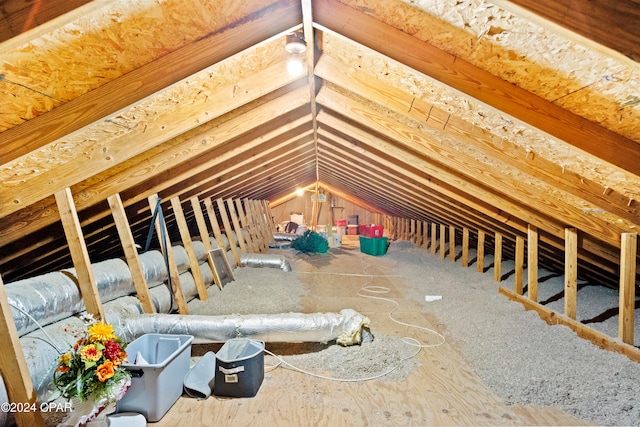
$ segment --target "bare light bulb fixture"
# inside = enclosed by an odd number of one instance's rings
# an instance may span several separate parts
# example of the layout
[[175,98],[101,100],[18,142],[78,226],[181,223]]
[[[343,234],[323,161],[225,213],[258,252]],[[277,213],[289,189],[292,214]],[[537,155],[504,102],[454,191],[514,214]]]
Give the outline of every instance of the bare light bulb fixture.
[[286,35],[286,44],[285,49],[292,55],[287,62],[287,68],[288,72],[291,76],[296,77],[302,74],[304,67],[303,61],[299,55],[306,51],[306,43],[301,33],[294,33]]

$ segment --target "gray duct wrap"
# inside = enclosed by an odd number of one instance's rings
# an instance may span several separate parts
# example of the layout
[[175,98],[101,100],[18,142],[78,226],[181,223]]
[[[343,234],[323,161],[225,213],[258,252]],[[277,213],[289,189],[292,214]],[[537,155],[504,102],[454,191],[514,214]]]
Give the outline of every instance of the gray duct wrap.
[[264,267],[279,268],[286,272],[291,271],[291,267],[287,259],[281,255],[257,253],[241,254],[241,263],[243,267]]
[[274,239],[277,241],[292,241],[299,237],[299,236],[295,234],[278,232],[279,233],[273,233]]
[[[40,325],[46,325],[69,317],[86,309],[78,286],[75,269],[72,268],[6,284],[5,289],[9,303],[13,306],[12,310],[19,337],[34,330],[38,327],[24,312],[29,313]],[[136,293],[130,270],[126,263],[118,258],[105,261],[92,264],[92,268],[102,303],[124,296]],[[157,251],[149,251],[139,256],[145,278],[152,294],[158,294],[158,300],[154,299],[157,312],[169,311],[168,305],[160,295],[165,293],[170,297],[168,290],[152,292],[155,288],[167,281],[167,272],[162,254]],[[189,270],[189,260],[185,249],[181,246],[173,246],[173,252],[181,277]],[[183,292],[192,296],[195,288],[192,277],[189,273],[184,277]],[[201,242],[194,242],[194,249],[199,260],[206,260],[206,252]],[[200,269],[205,273],[205,283],[209,284],[213,282],[213,275],[205,262],[205,268]]]
[[[362,342],[363,328],[368,328],[369,319],[350,309],[335,313],[223,316],[200,316],[160,314],[168,312],[171,302],[171,294],[165,284],[167,273],[162,254],[155,250],[139,255],[143,270],[157,314],[143,314],[139,300],[134,296],[135,292],[130,272],[125,262],[115,259],[97,263],[92,265],[105,314],[105,321],[114,325],[117,334],[127,343],[146,333],[191,334],[199,342],[223,342],[234,337],[251,337],[272,342],[326,342],[334,340],[345,346]],[[10,303],[29,313],[40,323],[42,329],[19,310],[12,308],[12,312],[19,334],[28,369],[39,401],[49,401],[49,388],[59,355],[69,350],[75,341],[74,331],[84,330],[84,323],[74,315],[83,312],[85,308],[78,288],[74,269],[5,284],[5,289]],[[174,253],[180,274],[179,278],[186,300],[193,299],[198,293],[190,271],[186,251],[180,246],[174,246]],[[204,280],[209,287],[213,282],[213,274],[208,264],[206,251],[202,242],[193,242]],[[0,402],[8,402],[6,389],[0,375]],[[269,261],[284,269],[280,259],[268,257]],[[0,412],[0,426],[6,423],[8,414]],[[228,249],[227,256],[233,258]]]

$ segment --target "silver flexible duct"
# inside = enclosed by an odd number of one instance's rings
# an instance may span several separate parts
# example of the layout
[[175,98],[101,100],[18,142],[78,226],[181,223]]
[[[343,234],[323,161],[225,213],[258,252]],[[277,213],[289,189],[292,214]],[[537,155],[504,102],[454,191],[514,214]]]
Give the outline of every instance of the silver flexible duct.
[[286,272],[291,271],[291,267],[287,259],[281,255],[257,253],[241,254],[241,263],[243,267],[264,267],[279,268]]

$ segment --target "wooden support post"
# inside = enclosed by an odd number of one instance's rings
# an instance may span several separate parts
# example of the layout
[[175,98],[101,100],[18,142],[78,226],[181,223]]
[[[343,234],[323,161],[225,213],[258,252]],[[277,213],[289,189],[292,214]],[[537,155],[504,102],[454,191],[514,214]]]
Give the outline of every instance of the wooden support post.
[[257,212],[256,212],[254,203],[248,199],[244,199],[244,203],[247,213],[247,215],[251,223],[251,226],[255,233],[260,253],[261,252],[265,252],[268,246],[263,230],[259,222],[259,218]]
[[435,222],[431,224],[431,252],[432,254],[436,254],[437,244],[436,245],[437,239],[437,225]]
[[[197,196],[193,196],[190,200],[200,235],[200,237],[208,254],[213,248],[210,239],[209,232],[202,209],[200,202]],[[213,263],[213,259],[209,256],[207,256],[207,261],[210,269],[213,273],[215,267]],[[220,289],[222,288],[222,284],[218,282],[218,277],[214,274],[213,276],[215,285]]]
[[424,232],[423,239],[423,249],[426,250],[428,249],[429,243],[429,235],[428,230],[429,232],[429,227],[428,222],[424,221],[423,222],[423,234]]
[[446,245],[446,227],[443,223],[440,226],[440,245],[439,243],[440,249],[439,258],[442,259],[446,258],[445,257]]
[[187,253],[191,272],[197,289],[200,300],[204,301],[208,301],[208,295],[200,267],[199,261],[196,255],[188,226],[179,197],[175,196],[170,200],[183,245]]
[[565,273],[564,296],[564,314],[571,319],[576,319],[577,309],[577,269],[578,247],[578,241],[577,230],[574,228],[565,228]]
[[455,250],[455,228],[452,224],[449,227],[449,257],[450,261],[455,262],[456,253]]
[[271,210],[270,204],[268,200],[263,200],[262,202],[263,204],[268,226],[270,232],[271,242],[275,242],[275,237],[274,239],[273,234],[276,230],[276,226],[274,217]]
[[219,248],[223,249],[226,253],[226,247],[223,237],[222,239],[222,234],[213,205],[211,198],[207,198],[203,200],[205,205],[209,219],[210,224],[214,233],[215,238]]
[[[275,224],[273,221],[272,216],[268,202],[265,200],[261,200],[263,201],[258,202],[261,208],[264,218],[265,231],[267,239],[267,247],[270,243],[274,243],[275,241],[273,234],[275,230]],[[316,229],[317,227],[317,217],[316,219]],[[319,211],[316,215],[319,215]]]
[[500,282],[502,278],[501,270],[502,262],[502,254],[503,236],[499,233],[495,233],[495,237],[494,260],[494,279],[496,282]]
[[197,196],[195,196],[190,199],[190,201],[196,222],[200,236],[200,238],[204,246],[206,251],[209,252],[212,248],[208,230],[200,202]]
[[515,293],[519,295],[523,295],[523,283],[524,261],[524,248],[525,242],[523,237],[519,235],[516,236],[515,260],[514,259],[515,279]]
[[637,266],[636,264],[637,250],[637,233],[622,233],[621,238],[620,280],[619,299],[619,337],[625,344],[634,345],[634,326],[635,304],[635,282]]
[[539,238],[538,233],[538,229],[534,226],[529,224],[528,229],[527,258],[528,289],[528,298],[537,303],[538,299],[538,242]]
[[418,240],[418,231],[416,228],[416,220],[412,218],[410,221],[409,226],[411,231],[409,233],[409,240],[410,238],[412,244],[417,244]]
[[469,230],[467,227],[463,227],[462,238],[462,257],[461,262],[463,267],[468,267],[469,261]]
[[105,320],[104,313],[92,268],[89,256],[70,188],[68,187],[55,193],[55,197],[64,230],[66,236],[72,259],[76,272],[79,287],[87,312],[93,315],[96,319]]
[[236,236],[242,253],[248,253],[247,245],[245,238],[245,234],[240,225],[232,199],[227,199],[226,201],[229,212]]
[[41,427],[45,425],[37,402],[37,398],[21,344],[19,338],[18,333],[1,276],[0,278],[0,341],[3,347],[0,353],[0,369],[9,401],[30,408],[35,407],[36,411],[15,411],[15,419],[19,427]]
[[240,199],[235,199],[236,208],[239,218],[240,222],[240,226],[243,230],[246,235],[248,250],[253,253],[257,253],[259,250],[257,244],[255,233],[253,229],[249,224],[248,219],[246,215]]
[[120,239],[128,266],[131,273],[136,292],[144,313],[152,313],[156,312],[144,274],[126,214],[121,198],[119,193],[111,196],[107,199]]
[[477,271],[483,274],[484,270],[484,260],[485,238],[485,232],[481,230],[478,230],[477,237]]
[[[164,242],[162,237],[163,231],[168,240],[168,231],[165,224],[164,231],[157,217],[154,225],[162,252],[166,253],[169,266],[168,274],[171,280],[171,286],[179,314],[188,314],[188,309],[186,300],[183,293],[179,277],[179,273],[173,253],[172,246],[170,241]],[[158,201],[158,194],[154,194],[148,197],[148,201],[152,214],[154,211]]]
[[231,227],[223,200],[220,198],[216,200],[216,201],[221,219],[223,223],[224,227],[225,233],[229,242],[232,253],[237,266],[242,267],[241,259],[238,250],[237,246],[237,242]]

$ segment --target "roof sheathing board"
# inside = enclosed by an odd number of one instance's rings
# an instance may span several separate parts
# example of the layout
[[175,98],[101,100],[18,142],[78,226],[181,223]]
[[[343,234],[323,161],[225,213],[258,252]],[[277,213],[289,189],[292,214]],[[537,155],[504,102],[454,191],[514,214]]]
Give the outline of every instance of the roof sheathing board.
[[[548,161],[557,165],[557,170],[563,173],[571,171],[602,186],[619,192],[629,199],[640,200],[640,178],[604,163],[600,160],[547,134],[445,85],[429,77],[408,68],[365,47],[330,33],[325,33],[322,39],[322,49],[325,54],[337,59],[350,66],[367,72],[377,79],[381,80],[472,124],[509,143],[522,148],[522,152],[544,157]],[[420,129],[426,129],[421,124]]]
[[417,0],[401,3],[378,0],[340,0],[346,4],[469,62],[564,108],[599,124],[630,139],[640,142],[640,66],[608,57],[557,34],[530,21],[522,19],[484,0]]
[[255,2],[212,2],[201,0],[168,0],[161,2],[110,2],[104,7],[14,49],[3,51],[0,57],[0,74],[4,74],[6,81],[0,81],[0,97],[4,100],[12,100],[9,105],[3,105],[3,113],[0,117],[0,132],[52,109],[134,69],[210,33],[220,30],[266,6]]

